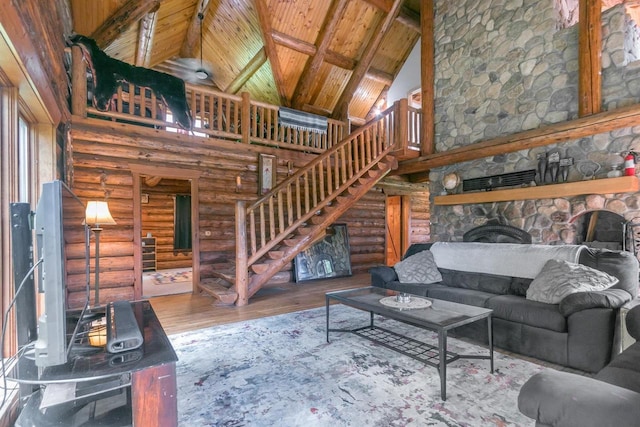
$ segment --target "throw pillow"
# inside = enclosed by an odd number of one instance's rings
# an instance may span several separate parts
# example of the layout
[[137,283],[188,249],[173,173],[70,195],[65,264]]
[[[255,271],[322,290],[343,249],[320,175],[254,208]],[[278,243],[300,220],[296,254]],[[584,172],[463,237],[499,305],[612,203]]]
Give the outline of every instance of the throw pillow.
[[604,272],[581,264],[573,263],[567,261],[551,259],[547,261],[540,272],[531,283],[526,293],[526,299],[552,304],[559,304],[564,297],[570,294],[579,292],[598,291],[610,288],[618,282],[617,278]]
[[394,268],[398,276],[399,281],[405,283],[419,283],[428,284],[442,281],[442,277],[436,265],[432,254],[430,250],[424,250],[408,257],[394,265]]

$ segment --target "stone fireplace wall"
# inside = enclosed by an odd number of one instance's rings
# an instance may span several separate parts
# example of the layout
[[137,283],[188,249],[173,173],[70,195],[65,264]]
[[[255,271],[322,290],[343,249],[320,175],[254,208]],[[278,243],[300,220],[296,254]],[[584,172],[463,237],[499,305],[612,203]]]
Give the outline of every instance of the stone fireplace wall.
[[[488,139],[577,118],[578,33],[576,25],[558,30],[558,15],[554,0],[525,1],[521,0],[457,1],[436,0],[436,47],[435,112],[436,151],[443,151]],[[587,211],[602,209],[617,213],[629,221],[640,216],[640,194],[611,194],[562,198],[450,206],[431,205],[431,238],[435,241],[460,241],[465,231],[490,221],[516,226],[530,233],[534,243],[557,244],[578,243],[572,218]],[[557,149],[561,156],[574,158],[567,182],[583,180],[589,168],[597,169],[594,179],[604,179],[614,166],[620,165],[627,151],[640,151],[640,122],[637,126],[558,144],[453,165],[432,170],[430,174],[430,190],[432,197],[443,193],[442,177],[455,171],[463,180],[537,168],[537,155]],[[632,46],[637,38],[637,26],[625,13],[623,5],[608,9],[603,15],[603,109],[607,110],[640,102],[640,61],[635,61],[637,49]]]

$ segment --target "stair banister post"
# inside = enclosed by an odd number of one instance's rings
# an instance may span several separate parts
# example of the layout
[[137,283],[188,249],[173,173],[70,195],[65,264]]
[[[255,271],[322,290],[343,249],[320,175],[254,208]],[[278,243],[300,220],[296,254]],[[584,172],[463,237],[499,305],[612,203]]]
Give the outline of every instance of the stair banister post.
[[242,92],[241,96],[242,96],[241,124],[242,142],[248,144],[250,143],[251,131],[252,127],[251,122],[251,105],[250,94],[247,92]]
[[406,98],[402,98],[394,103],[396,115],[397,125],[397,131],[395,145],[394,150],[401,150],[405,154],[408,144],[408,101]]
[[246,216],[245,201],[239,200],[236,203],[235,215],[236,233],[236,290],[238,294],[236,305],[241,306],[248,304],[248,263],[247,244],[246,221]]

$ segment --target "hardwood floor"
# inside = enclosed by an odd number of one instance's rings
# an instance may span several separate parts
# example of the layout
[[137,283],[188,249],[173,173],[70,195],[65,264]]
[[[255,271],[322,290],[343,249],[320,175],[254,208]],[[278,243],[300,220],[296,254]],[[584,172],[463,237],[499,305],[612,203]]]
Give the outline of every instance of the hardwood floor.
[[168,335],[222,324],[270,316],[325,306],[325,292],[359,287],[370,286],[370,277],[368,273],[364,273],[348,277],[279,285],[262,289],[250,299],[249,304],[243,307],[216,305],[217,300],[208,296],[188,294],[154,297],[149,299],[154,310]]

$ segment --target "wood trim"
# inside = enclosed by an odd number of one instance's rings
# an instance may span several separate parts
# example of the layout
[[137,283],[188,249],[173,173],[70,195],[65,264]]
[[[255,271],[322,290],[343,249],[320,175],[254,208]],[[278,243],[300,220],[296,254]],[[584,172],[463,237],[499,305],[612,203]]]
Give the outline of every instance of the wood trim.
[[401,163],[397,169],[390,173],[394,175],[410,174],[427,171],[434,168],[511,152],[534,148],[603,133],[622,128],[636,126],[640,119],[640,103],[564,122],[557,123],[531,130],[502,136],[465,146],[412,159]]
[[522,188],[498,190],[461,194],[441,196],[434,197],[434,205],[440,205],[477,204],[506,201],[544,199],[593,194],[609,194],[635,192],[640,191],[640,184],[636,176],[625,176],[621,177],[600,179]]

